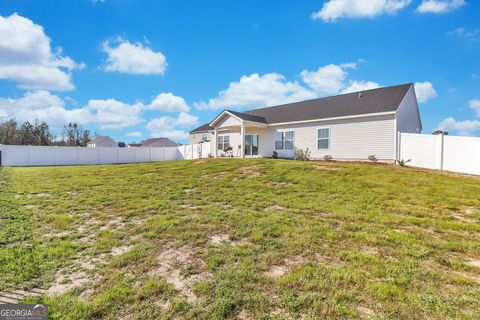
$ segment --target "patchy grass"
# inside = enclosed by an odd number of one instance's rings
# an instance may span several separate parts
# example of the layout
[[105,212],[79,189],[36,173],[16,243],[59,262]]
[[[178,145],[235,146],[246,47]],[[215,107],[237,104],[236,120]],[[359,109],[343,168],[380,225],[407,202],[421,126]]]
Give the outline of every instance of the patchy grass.
[[475,319],[480,317],[480,197],[480,180],[470,177],[379,165],[302,162],[280,160],[250,160],[217,159],[205,161],[185,161],[107,166],[25,168],[9,168],[0,170],[0,290],[41,287],[48,290],[42,297],[28,297],[25,301],[47,303],[53,319],[133,318],[138,319],[178,318],[187,319],[235,318],[280,319],[370,318],[381,319]]

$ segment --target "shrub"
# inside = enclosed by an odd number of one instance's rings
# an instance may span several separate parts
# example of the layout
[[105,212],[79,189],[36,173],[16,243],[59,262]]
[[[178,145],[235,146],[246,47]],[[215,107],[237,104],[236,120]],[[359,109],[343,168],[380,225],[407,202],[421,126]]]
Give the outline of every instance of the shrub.
[[333,159],[334,158],[330,155],[325,155],[323,159],[326,161],[332,161]]
[[278,158],[278,154],[277,151],[273,151],[272,158],[277,159]]
[[295,150],[295,154],[294,158],[295,160],[306,161],[310,159],[310,153],[311,153],[307,147],[305,150],[301,149],[297,149]]
[[369,160],[373,162],[377,162],[378,160],[375,155],[369,155],[368,157],[368,161]]
[[406,166],[407,163],[412,161],[411,160],[411,159],[406,160],[402,159],[400,160],[396,160],[396,164],[397,163],[401,166],[403,167]]

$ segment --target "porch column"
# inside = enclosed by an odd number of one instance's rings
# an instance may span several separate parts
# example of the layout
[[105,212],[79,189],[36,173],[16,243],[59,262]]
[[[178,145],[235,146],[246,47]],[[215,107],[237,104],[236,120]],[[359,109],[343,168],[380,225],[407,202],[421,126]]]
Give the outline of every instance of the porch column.
[[241,158],[245,158],[245,126],[243,122],[241,123],[240,132],[241,144],[241,148],[240,152]]
[[212,139],[214,144],[214,158],[217,158],[218,156],[218,131],[215,127],[214,130],[214,138]]

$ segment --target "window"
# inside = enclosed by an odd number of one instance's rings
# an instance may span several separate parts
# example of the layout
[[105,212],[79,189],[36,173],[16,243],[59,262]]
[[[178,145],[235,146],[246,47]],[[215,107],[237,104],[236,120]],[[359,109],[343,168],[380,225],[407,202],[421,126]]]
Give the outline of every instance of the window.
[[294,136],[294,132],[292,131],[287,131],[284,133],[285,141],[285,149],[287,149],[292,150],[294,146],[293,143]]
[[276,132],[275,135],[275,149],[277,150],[281,150],[285,149],[290,150],[294,148],[294,142],[293,144],[294,136],[294,132],[292,131],[287,131],[283,132]]
[[208,133],[202,133],[202,141],[208,141]]
[[229,136],[218,136],[218,150],[226,150],[230,145]]
[[322,129],[318,129],[318,143],[317,145],[318,149],[329,149],[330,130],[329,128],[320,128]]

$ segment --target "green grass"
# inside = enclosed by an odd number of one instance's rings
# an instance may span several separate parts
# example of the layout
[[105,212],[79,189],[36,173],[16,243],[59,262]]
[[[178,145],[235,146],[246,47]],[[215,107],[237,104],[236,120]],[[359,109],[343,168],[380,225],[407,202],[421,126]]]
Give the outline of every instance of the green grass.
[[59,292],[24,300],[47,303],[53,319],[93,319],[97,318],[170,319],[254,318],[259,319],[358,319],[480,319],[480,268],[475,264],[480,262],[480,184],[479,178],[381,165],[325,163],[278,160],[248,160],[216,159],[205,161],[186,161],[106,166],[25,168],[9,168],[0,170],[0,289],[64,286]]

